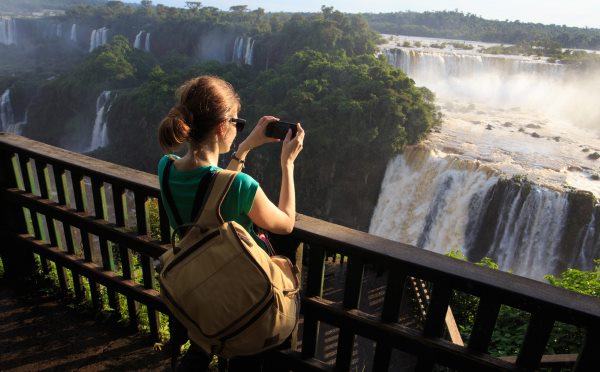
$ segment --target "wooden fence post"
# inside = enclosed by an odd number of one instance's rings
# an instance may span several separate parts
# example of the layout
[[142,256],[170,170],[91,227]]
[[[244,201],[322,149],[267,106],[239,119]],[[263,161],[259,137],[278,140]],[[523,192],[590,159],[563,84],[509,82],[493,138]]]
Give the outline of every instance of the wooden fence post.
[[[32,252],[18,243],[15,235],[27,233],[27,228],[22,208],[9,202],[2,196],[0,203],[2,206],[0,209],[0,255],[2,259],[4,268],[4,277],[18,282],[24,278],[32,276],[35,271],[35,261]],[[13,154],[3,149],[0,149],[0,191],[9,188],[17,188],[17,181],[13,167],[12,158]]]

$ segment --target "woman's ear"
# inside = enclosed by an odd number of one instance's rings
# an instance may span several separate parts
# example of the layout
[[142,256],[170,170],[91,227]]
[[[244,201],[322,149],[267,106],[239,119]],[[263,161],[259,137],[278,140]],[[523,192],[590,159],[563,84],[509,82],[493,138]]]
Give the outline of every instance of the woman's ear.
[[227,127],[226,129],[226,124],[227,123],[223,122],[219,124],[218,123],[216,130],[216,134],[220,137],[221,137],[225,136],[227,132],[226,133]]

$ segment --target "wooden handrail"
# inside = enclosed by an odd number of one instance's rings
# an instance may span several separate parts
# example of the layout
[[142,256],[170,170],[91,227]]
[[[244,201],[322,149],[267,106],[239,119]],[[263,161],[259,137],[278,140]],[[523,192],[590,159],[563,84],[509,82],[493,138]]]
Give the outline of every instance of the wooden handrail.
[[[331,366],[321,361],[318,342],[324,338],[320,331],[324,326],[342,329],[337,337],[336,369],[349,369],[357,335],[376,343],[373,369],[389,369],[394,348],[415,355],[417,369],[430,370],[435,363],[456,369],[497,370],[530,369],[560,359],[560,363],[583,370],[597,364],[597,348],[600,329],[600,300],[507,273],[489,269],[303,215],[298,215],[293,233],[287,238],[291,247],[303,242],[308,253],[304,296],[302,301],[303,337],[301,351],[276,352],[274,359],[295,370],[332,370]],[[2,166],[11,166],[14,155],[20,158],[15,167],[25,176],[23,189],[19,189],[15,178],[7,170],[0,171],[0,196],[3,206],[17,212],[24,210],[32,216],[33,231],[23,231],[20,223],[8,230],[7,214],[0,214],[2,231],[16,247],[39,254],[42,259],[55,262],[57,271],[70,270],[73,274],[73,283],[79,283],[80,276],[87,278],[93,301],[99,306],[99,284],[107,288],[109,302],[118,307],[115,292],[126,296],[130,318],[135,320],[137,303],[145,304],[152,334],[158,336],[158,311],[168,314],[154,287],[152,261],[168,248],[168,225],[162,204],[156,176],[60,149],[12,134],[0,133],[0,159]],[[491,357],[486,351],[501,304],[524,310],[532,315],[520,355],[512,359]],[[402,291],[409,276],[427,281],[433,290],[426,295],[431,301],[422,331],[399,324]],[[443,338],[443,324],[453,324],[448,305],[453,291],[460,291],[480,298],[478,314],[469,345],[463,346],[456,328],[450,330],[451,342]],[[556,320],[587,329],[586,339],[580,356],[559,359],[542,356],[552,325]],[[111,185],[116,193],[114,205],[123,208],[121,197],[126,189],[134,193],[135,201],[131,206],[136,212],[136,231],[125,229],[123,215],[118,215],[116,224],[110,223],[98,208],[103,208],[101,191],[104,183]],[[371,264],[388,273],[383,303],[374,315],[363,310],[360,296],[365,270]],[[323,297],[325,252],[337,252],[348,259],[344,267],[343,301],[335,302]],[[71,173],[75,204],[66,205],[66,195],[59,195],[59,202],[53,201],[45,190],[33,192],[35,182],[30,182],[28,172],[43,179],[46,165],[53,166],[56,178],[66,177],[65,170]],[[161,242],[151,238],[146,223],[145,203],[149,197],[159,200]],[[85,208],[81,180],[85,177],[91,178],[94,212]],[[53,221],[61,221],[68,246],[58,247],[58,239],[51,233],[60,232]],[[132,279],[132,255],[138,258],[142,273],[137,282]],[[81,237],[82,255],[76,254],[72,242],[74,230]],[[97,236],[100,254],[93,251],[92,236]],[[112,254],[116,247],[120,253],[118,266]],[[51,236],[43,240],[44,222]],[[28,170],[29,158],[37,165]],[[45,179],[38,183],[44,189]],[[480,345],[470,344],[475,339]]]

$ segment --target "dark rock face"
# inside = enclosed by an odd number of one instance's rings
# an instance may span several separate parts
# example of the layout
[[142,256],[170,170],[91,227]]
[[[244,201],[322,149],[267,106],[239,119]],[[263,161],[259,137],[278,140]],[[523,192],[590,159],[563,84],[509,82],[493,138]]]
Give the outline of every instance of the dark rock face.
[[596,152],[589,154],[588,157],[589,159],[596,160],[600,158],[600,153]]

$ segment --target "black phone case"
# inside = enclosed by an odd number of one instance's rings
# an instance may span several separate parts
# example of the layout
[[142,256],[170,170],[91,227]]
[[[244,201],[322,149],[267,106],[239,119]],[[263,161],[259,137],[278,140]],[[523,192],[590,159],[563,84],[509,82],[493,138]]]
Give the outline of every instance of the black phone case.
[[289,129],[293,130],[292,131],[292,138],[296,136],[297,130],[297,125],[293,123],[280,121],[276,122],[272,122],[268,124],[265,132],[265,136],[273,138],[277,138],[281,140],[285,139],[285,137]]

